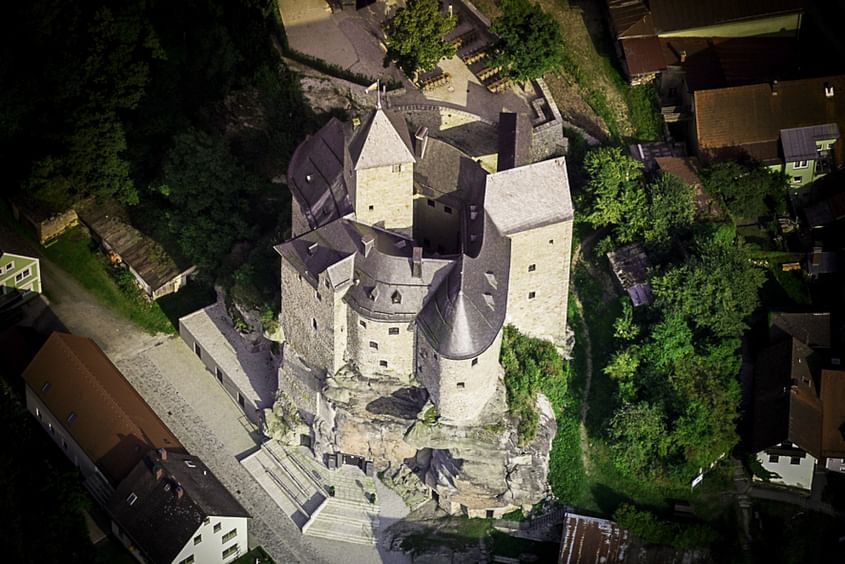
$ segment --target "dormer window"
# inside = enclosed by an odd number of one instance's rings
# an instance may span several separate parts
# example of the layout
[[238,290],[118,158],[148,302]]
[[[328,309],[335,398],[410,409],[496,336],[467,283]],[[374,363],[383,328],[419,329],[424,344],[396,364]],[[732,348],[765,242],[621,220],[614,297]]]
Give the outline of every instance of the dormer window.
[[397,290],[395,291],[394,291],[391,297],[391,300],[393,304],[401,304],[402,300],[402,298],[401,293]]

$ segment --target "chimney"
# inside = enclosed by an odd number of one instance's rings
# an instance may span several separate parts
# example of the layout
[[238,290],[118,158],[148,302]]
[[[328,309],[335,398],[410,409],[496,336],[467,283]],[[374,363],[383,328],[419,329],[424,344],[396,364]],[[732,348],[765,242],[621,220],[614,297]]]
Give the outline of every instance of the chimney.
[[777,80],[773,80],[771,84],[771,91],[773,96],[777,96],[779,93],[778,82]]
[[685,63],[687,58],[687,54],[686,50],[681,50],[680,53],[680,61],[681,63]]
[[412,267],[412,276],[415,278],[422,278],[422,247],[416,246],[413,248]]
[[167,460],[167,451],[163,448],[158,448],[158,453],[160,460],[165,461]]
[[371,235],[366,235],[362,237],[363,249],[363,253],[366,258],[374,247],[375,238]]
[[427,146],[428,138],[428,127],[422,126],[418,128],[415,134],[415,139],[414,146],[415,156],[419,161],[424,157]]
[[177,499],[181,499],[184,495],[184,491],[181,485],[177,485],[176,490],[175,489]]
[[352,125],[353,129],[357,129],[360,126],[361,122],[359,117],[353,117],[352,120]]
[[155,473],[154,473],[156,481],[160,481],[164,475],[164,469],[160,466],[156,465],[155,469]]
[[825,97],[828,98],[833,98],[835,93],[834,90],[834,86],[830,84],[827,82],[824,83],[824,87]]

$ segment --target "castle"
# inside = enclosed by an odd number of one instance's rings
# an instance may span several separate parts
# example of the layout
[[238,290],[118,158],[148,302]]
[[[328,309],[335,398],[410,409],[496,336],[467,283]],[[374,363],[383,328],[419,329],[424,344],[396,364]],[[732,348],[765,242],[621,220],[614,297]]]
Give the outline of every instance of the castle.
[[[463,437],[472,428],[498,429],[507,417],[499,358],[504,325],[512,324],[523,333],[561,344],[565,338],[573,214],[564,157],[521,166],[500,154],[498,172],[490,173],[460,150],[420,129],[412,136],[402,115],[378,107],[362,120],[346,124],[334,118],[297,148],[288,169],[288,185],[292,195],[292,239],[275,247],[281,258],[281,328],[284,358],[279,373],[281,399],[299,418],[301,440],[333,465],[353,461],[369,471],[416,460],[429,487],[465,509],[499,508],[533,502],[524,498],[485,501],[483,493],[461,497],[461,465],[441,441],[409,440],[408,425],[432,419]],[[530,457],[505,456],[531,466]],[[502,446],[501,433],[491,441]],[[476,487],[489,478],[477,476]]]

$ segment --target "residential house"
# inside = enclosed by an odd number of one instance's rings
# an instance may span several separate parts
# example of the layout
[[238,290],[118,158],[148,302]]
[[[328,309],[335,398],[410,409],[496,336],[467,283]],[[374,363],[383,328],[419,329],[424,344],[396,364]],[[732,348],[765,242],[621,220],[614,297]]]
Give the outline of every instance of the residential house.
[[[607,0],[607,14],[616,49],[629,80],[635,84],[650,80],[670,66],[691,67],[700,60],[726,75],[737,66],[743,68],[743,60],[749,60],[749,54],[763,55],[766,49],[786,40],[792,44],[800,29],[803,10],[803,0],[747,0],[739,2],[726,0],[699,0],[695,2],[679,0]],[[762,38],[758,48],[749,48],[749,37],[753,41]],[[745,70],[753,72],[756,65],[744,65]],[[772,57],[754,56],[754,60],[764,61]],[[738,60],[740,65],[729,64],[728,60]]]
[[810,276],[815,278],[821,275],[836,274],[845,271],[845,257],[841,251],[833,250],[826,250],[822,244],[816,244],[806,256],[805,269]]
[[23,372],[27,408],[79,469],[86,484],[102,502],[101,491],[106,498],[150,449],[166,448],[178,451],[184,449],[180,443],[92,339],[54,331]]
[[821,201],[803,208],[803,212],[808,227],[812,229],[821,229],[829,226],[841,220],[845,219],[845,192],[841,192]]
[[91,205],[79,209],[80,219],[89,229],[93,238],[98,241],[108,254],[112,264],[124,266],[133,276],[138,286],[148,298],[154,300],[177,291],[187,283],[190,276],[196,271],[196,267],[175,259],[156,242],[136,229],[109,208]]
[[621,286],[628,294],[634,307],[652,304],[653,299],[651,287],[648,281],[649,262],[644,250],[638,243],[632,243],[607,253],[611,268]]
[[13,308],[42,292],[40,262],[38,258],[11,252],[6,248],[0,248],[0,312]]
[[793,198],[803,198],[814,181],[842,165],[845,160],[845,151],[839,142],[840,132],[845,125],[845,74],[819,78],[784,81],[694,92],[695,127],[693,134],[694,148],[703,161],[749,157],[762,163],[774,172],[780,172],[788,175]]
[[247,531],[249,514],[227,490],[202,461],[193,456],[160,449],[146,454],[119,485],[106,507],[113,519],[112,530],[140,562],[183,564],[228,563],[243,555],[248,549]]
[[845,392],[839,371],[828,370],[831,366],[831,318],[829,313],[777,313],[771,317],[769,343],[757,356],[753,373],[752,412],[749,447],[765,470],[774,473],[771,482],[807,490],[811,489],[814,475],[818,463],[828,457],[841,458],[845,453],[845,443],[841,436],[837,437],[838,427],[845,421],[840,407],[834,405],[839,394]]

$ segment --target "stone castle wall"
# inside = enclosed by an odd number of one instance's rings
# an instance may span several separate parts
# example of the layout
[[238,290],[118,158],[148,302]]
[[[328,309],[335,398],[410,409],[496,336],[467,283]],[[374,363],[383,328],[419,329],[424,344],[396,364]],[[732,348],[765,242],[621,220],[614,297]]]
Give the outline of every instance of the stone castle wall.
[[509,281],[506,323],[512,324],[525,334],[561,343],[565,336],[572,238],[572,220],[534,229],[509,236],[511,244],[511,264]]
[[475,420],[496,390],[496,383],[502,371],[498,361],[501,344],[502,331],[500,330],[493,343],[477,357],[464,360],[453,360],[445,358],[435,352],[424,335],[420,335],[418,349],[418,379],[427,389],[440,416],[451,421],[459,422]]
[[413,373],[414,343],[414,332],[407,322],[402,323],[377,321],[363,317],[351,308],[348,308],[348,359],[357,366],[361,373],[367,375],[381,374],[398,378],[402,381],[410,383]]
[[281,297],[281,324],[286,339],[311,367],[323,369],[332,375],[342,364],[345,351],[346,335],[346,306],[342,300],[342,295],[325,286],[324,274],[319,280],[316,289],[305,276],[300,275],[292,265],[283,257],[281,271],[282,288]]
[[356,171],[356,189],[353,203],[357,221],[370,225],[377,225],[410,235],[412,230],[413,218],[412,202],[413,198],[413,164],[408,163],[395,166],[402,168],[395,173],[392,166],[365,169]]
[[309,223],[299,203],[293,197],[291,204],[291,238],[294,238],[311,230]]

